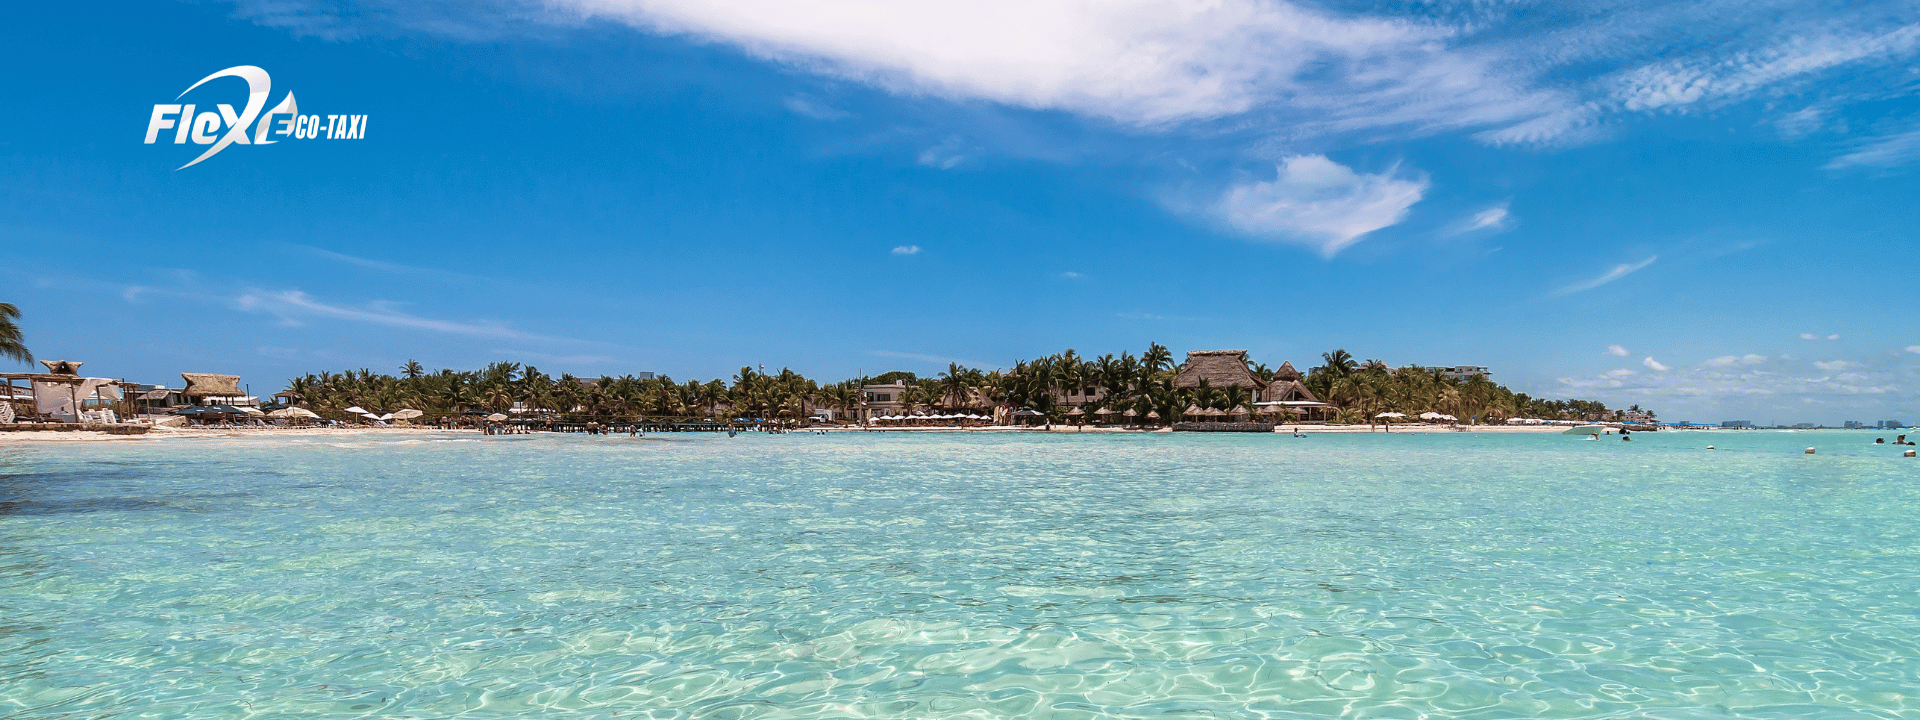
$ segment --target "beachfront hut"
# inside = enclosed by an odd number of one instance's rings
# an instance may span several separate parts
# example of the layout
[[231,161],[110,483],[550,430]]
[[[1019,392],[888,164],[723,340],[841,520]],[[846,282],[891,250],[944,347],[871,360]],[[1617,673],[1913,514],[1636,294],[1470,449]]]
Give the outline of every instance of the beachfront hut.
[[1183,411],[1181,415],[1188,417],[1205,417],[1206,413],[1204,410],[1195,405],[1191,405]]
[[241,376],[206,373],[180,373],[187,386],[180,392],[182,396],[192,402],[202,401],[214,398],[222,398],[235,399],[244,397],[246,393],[237,385]]
[[1227,415],[1238,418],[1250,417],[1251,414],[1245,406],[1241,405],[1236,405]]

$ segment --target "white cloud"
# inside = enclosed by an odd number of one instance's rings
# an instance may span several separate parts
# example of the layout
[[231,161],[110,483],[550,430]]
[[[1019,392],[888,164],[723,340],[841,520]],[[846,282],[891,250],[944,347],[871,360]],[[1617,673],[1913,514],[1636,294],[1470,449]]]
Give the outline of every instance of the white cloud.
[[1804,340],[1825,340],[1832,341],[1840,339],[1840,335],[1836,334],[1820,335],[1816,333],[1801,333],[1799,337]]
[[1063,278],[1072,279],[1077,279],[1083,277],[1080,273],[1072,271],[1067,271],[1060,274]]
[[1619,368],[1608,372],[1604,374],[1606,377],[1615,378],[1631,376],[1637,373],[1629,369]]
[[1837,157],[1826,165],[1826,169],[1842,169],[1858,167],[1875,168],[1889,168],[1907,164],[1920,159],[1920,129],[1907,132],[1874,138],[1861,143],[1854,151]]
[[[878,0],[494,0],[476,3],[412,2],[405,0],[235,0],[236,17],[334,41],[369,35],[433,34],[468,42],[493,42],[511,34],[543,38],[609,18],[646,31],[723,44],[797,70],[878,87],[896,93],[1060,111],[1153,128],[1227,119],[1284,141],[1363,131],[1369,137],[1466,129],[1488,144],[1563,144],[1596,138],[1624,112],[1657,112],[1766,96],[1795,98],[1765,112],[1808,127],[1808,108],[1900,97],[1911,91],[1907,61],[1920,44],[1920,24],[1907,1],[1837,3],[1814,0],[1680,0],[1607,3],[1602,13],[1581,4],[1494,1],[1361,4],[1274,0],[987,0],[951,4]],[[1844,165],[1880,162],[1870,153],[1835,161]]]
[[1912,53],[1920,44],[1920,25],[1904,25],[1883,33],[1836,32],[1811,34],[1777,40],[1770,46],[1713,58],[1691,58],[1642,66],[1618,77],[1616,95],[1624,107],[1631,110],[1651,110],[1676,108],[1707,101],[1743,98],[1769,86],[1813,76],[1824,71],[1869,58],[1896,58]]
[[895,246],[890,252],[895,255],[914,255],[921,252],[921,248],[916,245]]
[[1631,354],[1627,348],[1617,344],[1612,344],[1607,347],[1604,354],[1621,357],[1625,357]]
[[1659,258],[1655,255],[1637,263],[1630,263],[1618,265],[1594,279],[1572,284],[1561,288],[1554,294],[1561,295],[1577,293],[1596,288],[1619,279],[1651,264]]
[[1757,354],[1750,354],[1743,356],[1736,356],[1732,355],[1717,357],[1702,363],[1704,366],[1715,367],[1729,367],[1737,365],[1752,365],[1759,364],[1765,361],[1767,357]]
[[1654,370],[1658,372],[1665,372],[1669,370],[1669,367],[1656,361],[1653,357],[1649,356],[1643,359],[1642,364],[1646,367]]
[[324,303],[298,290],[274,291],[253,290],[235,298],[236,306],[245,311],[262,311],[275,315],[284,325],[299,326],[305,317],[323,317],[397,327],[465,335],[527,340],[548,340],[557,339],[521,332],[496,323],[451,321],[420,317],[395,310],[388,304],[375,302],[362,309]]
[[1904,349],[1908,352],[1916,354],[1920,354],[1920,345],[1911,345],[1913,346],[1908,346]]
[[1147,126],[1226,117],[1273,105],[1303,112],[1329,128],[1506,126],[1547,115],[1566,103],[1563,94],[1530,89],[1489,58],[1446,46],[1461,30],[1440,24],[1334,14],[1281,0],[982,0],[966,3],[889,2],[882,0],[818,0],[801,4],[776,0],[558,0],[552,4],[593,17],[611,17],[658,33],[685,34],[736,46],[756,56],[904,94],[991,101],[1028,108],[1055,109]]
[[1856,364],[1841,360],[1833,360],[1831,361],[1816,361],[1812,364],[1819,369],[1832,372],[1846,369]]
[[1502,231],[1511,227],[1512,221],[1508,203],[1503,203],[1482,210],[1456,223],[1445,232],[1451,236],[1485,230]]
[[1276,180],[1235,185],[1226,192],[1217,205],[1217,212],[1233,228],[1253,236],[1303,244],[1318,248],[1324,256],[1331,257],[1369,233],[1399,223],[1430,185],[1425,178],[1397,178],[1394,169],[1381,174],[1363,174],[1318,154],[1287,157],[1277,169]]

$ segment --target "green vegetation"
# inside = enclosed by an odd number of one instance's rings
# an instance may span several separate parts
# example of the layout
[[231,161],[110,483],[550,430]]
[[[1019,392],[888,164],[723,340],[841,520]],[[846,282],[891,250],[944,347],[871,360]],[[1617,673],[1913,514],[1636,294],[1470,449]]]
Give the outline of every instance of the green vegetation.
[[0,303],[0,357],[6,357],[22,363],[31,363],[34,357],[25,345],[22,332],[14,321],[22,317],[16,305],[8,303]]
[[[898,381],[907,387],[899,399],[907,409],[989,411],[994,408],[1032,408],[1059,422],[1076,405],[1089,412],[1104,408],[1177,420],[1190,406],[1228,410],[1253,407],[1257,398],[1245,387],[1175,387],[1179,368],[1170,349],[1155,342],[1138,357],[1130,353],[1084,358],[1073,351],[1017,362],[1010,371],[984,371],[955,364],[930,379],[902,370],[828,385],[783,368],[775,375],[744,367],[729,380],[677,382],[670,378],[548,376],[532,366],[501,362],[477,371],[427,370],[410,360],[397,377],[364,370],[303,376],[287,387],[317,413],[354,406],[389,411],[405,407],[436,414],[473,410],[504,412],[516,407],[578,418],[652,417],[657,418],[732,417],[802,418],[819,407],[850,411],[862,403],[861,385]],[[1598,401],[1538,399],[1514,392],[1483,377],[1457,381],[1439,371],[1413,366],[1391,369],[1378,359],[1359,362],[1343,349],[1323,354],[1323,363],[1307,372],[1303,384],[1322,400],[1335,405],[1334,422],[1367,424],[1381,412],[1419,413],[1433,411],[1482,422],[1499,422],[1510,417],[1581,420],[1619,417]],[[1272,380],[1274,369],[1256,363],[1248,369],[1263,380]]]

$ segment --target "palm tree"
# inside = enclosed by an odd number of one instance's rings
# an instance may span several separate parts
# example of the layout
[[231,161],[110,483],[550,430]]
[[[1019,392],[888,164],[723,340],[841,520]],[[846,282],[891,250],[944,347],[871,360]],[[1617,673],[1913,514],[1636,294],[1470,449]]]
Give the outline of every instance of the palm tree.
[[416,360],[409,359],[406,364],[401,367],[402,372],[409,380],[416,379],[422,376],[425,372],[423,365]]
[[24,344],[22,333],[14,321],[22,316],[16,306],[10,303],[0,303],[0,356],[11,358],[22,363],[30,363],[34,360],[32,354]]

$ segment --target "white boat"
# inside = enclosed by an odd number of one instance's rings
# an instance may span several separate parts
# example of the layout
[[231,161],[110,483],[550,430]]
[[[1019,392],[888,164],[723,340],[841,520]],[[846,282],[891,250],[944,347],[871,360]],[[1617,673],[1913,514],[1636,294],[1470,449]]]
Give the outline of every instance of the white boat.
[[1568,435],[1587,435],[1598,436],[1602,434],[1607,430],[1605,425],[1591,424],[1589,425],[1582,425],[1570,428],[1562,433]]

